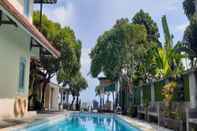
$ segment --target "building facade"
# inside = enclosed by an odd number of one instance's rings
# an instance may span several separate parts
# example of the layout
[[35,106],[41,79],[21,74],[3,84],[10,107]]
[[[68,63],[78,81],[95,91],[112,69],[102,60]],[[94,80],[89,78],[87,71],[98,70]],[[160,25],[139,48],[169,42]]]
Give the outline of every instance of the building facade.
[[[29,79],[30,67],[30,61],[31,57],[35,57],[39,58],[39,51],[34,51],[40,46],[45,49],[49,52],[55,57],[59,57],[61,55],[36,28],[32,23],[33,4],[34,0],[1,0],[0,3],[0,63],[0,71],[2,75],[0,81],[0,117],[13,117],[17,116],[18,112],[24,112],[23,116],[27,112],[28,98]],[[40,45],[35,47],[34,46],[35,44]]]

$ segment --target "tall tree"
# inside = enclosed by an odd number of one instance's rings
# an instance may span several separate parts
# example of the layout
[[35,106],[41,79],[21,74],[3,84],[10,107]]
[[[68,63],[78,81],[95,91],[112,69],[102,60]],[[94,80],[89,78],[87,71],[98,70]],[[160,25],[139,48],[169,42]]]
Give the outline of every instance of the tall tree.
[[157,22],[154,22],[150,15],[142,10],[140,10],[140,11],[136,13],[134,17],[133,16],[132,21],[135,25],[136,24],[144,25],[147,31],[148,39],[150,45],[153,42],[155,42],[159,45],[157,46],[161,46],[160,42],[159,41],[160,34],[159,33],[158,27],[156,23]]
[[70,82],[70,88],[71,94],[73,98],[72,102],[71,103],[70,108],[71,110],[76,99],[77,111],[79,108],[79,101],[80,91],[81,91],[87,88],[88,86],[87,82],[81,74],[79,71],[76,76],[75,74],[74,78],[73,76]]
[[185,57],[181,53],[177,51],[180,47],[181,46],[180,43],[173,45],[173,38],[171,34],[170,33],[168,25],[166,16],[163,16],[162,18],[162,22],[164,34],[165,41],[164,46],[163,48],[156,48],[155,53],[155,60],[157,67],[156,69],[157,75],[160,78],[165,78],[169,76],[174,76],[179,75],[181,74],[183,70],[183,66],[181,60]]
[[196,39],[197,31],[197,16],[195,15],[193,16],[192,17],[190,23],[190,24],[186,29],[184,33],[184,36],[183,41],[186,46],[186,47],[190,49],[189,57],[191,60],[192,61],[191,64],[192,67],[196,66],[195,62],[196,64],[196,62],[194,58],[196,58],[197,56],[197,37]]
[[91,52],[90,56],[92,60],[91,67],[91,73],[93,77],[97,77],[98,74],[103,71],[108,78],[113,80],[118,78],[119,77],[121,73],[123,68],[127,69],[129,76],[130,74],[130,77],[134,70],[133,69],[136,63],[134,63],[134,59],[137,61],[139,57],[143,56],[145,49],[146,51],[146,46],[145,42],[147,37],[145,28],[143,26],[125,22],[121,23],[123,24],[116,24],[111,30],[107,31],[102,35],[98,38],[96,46],[95,46]]
[[142,10],[140,10],[140,11],[136,13],[134,17],[132,18],[132,22],[136,24],[143,25],[145,28],[147,32],[147,45],[148,43],[147,52],[143,55],[145,56],[141,57],[139,62],[140,62],[136,67],[134,77],[134,82],[135,84],[139,84],[140,81],[148,82],[152,81],[155,77],[155,65],[153,61],[154,55],[153,56],[154,49],[162,46],[159,40],[160,35],[157,24],[154,21],[149,14],[150,13],[147,13]]
[[[116,81],[122,79],[125,84],[122,84],[121,91],[122,96],[125,96],[123,102],[128,101],[128,93],[130,92],[131,88],[131,82],[136,71],[136,67],[141,63],[141,58],[143,58],[146,53],[148,44],[146,43],[147,41],[147,33],[145,27],[141,25],[137,24],[129,23],[130,22],[126,19],[121,19],[116,22],[116,23],[113,27],[113,28],[106,32],[98,38],[96,46],[92,49],[90,56],[92,60],[91,63],[91,69],[90,71],[93,77],[97,77],[100,72],[104,72],[105,76],[113,81]],[[126,106],[128,106],[128,102],[121,104],[123,110],[126,112]]]
[[[68,27],[61,28],[60,24],[59,24],[52,21],[47,18],[47,16],[43,15],[42,18],[42,26],[41,31],[45,36],[53,45],[55,47],[61,52],[61,56],[58,60],[49,55],[46,55],[46,52],[41,50],[40,62],[43,68],[43,72],[45,76],[42,82],[43,84],[42,93],[42,105],[44,105],[44,99],[46,87],[47,85],[50,81],[57,73],[63,75],[64,77],[58,75],[58,82],[60,83],[64,81],[60,78],[66,79],[70,79],[78,72],[80,68],[80,64],[78,56],[77,56],[80,49],[78,46],[79,43],[76,39],[74,32]],[[33,22],[36,27],[37,25],[37,28],[40,28],[39,17],[40,17],[40,13],[38,12],[34,12],[33,18]]]

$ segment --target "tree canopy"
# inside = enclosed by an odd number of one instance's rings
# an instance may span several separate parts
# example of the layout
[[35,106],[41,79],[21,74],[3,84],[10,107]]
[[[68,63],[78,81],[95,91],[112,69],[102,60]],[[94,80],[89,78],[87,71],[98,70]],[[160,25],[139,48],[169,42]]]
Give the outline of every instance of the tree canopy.
[[150,43],[151,43],[151,41],[155,42],[159,45],[157,46],[161,46],[159,40],[160,35],[157,24],[155,23],[157,22],[154,22],[150,15],[142,10],[140,10],[140,11],[136,13],[134,17],[133,16],[132,21],[135,25],[136,24],[144,25],[147,31],[147,38]]
[[92,49],[90,56],[92,60],[91,63],[91,71],[90,71],[93,77],[97,77],[99,73],[103,71],[104,73],[108,78],[113,80],[118,78],[120,75],[122,71],[122,69],[126,69],[128,73],[128,75],[130,75],[134,73],[132,68],[140,62],[139,58],[143,57],[144,53],[145,51],[146,53],[147,46],[146,42],[147,36],[146,30],[144,26],[137,24],[129,23],[128,19],[121,19],[116,22],[116,23],[113,28],[106,32],[98,38],[96,46]]
[[195,52],[197,52],[197,43],[196,45],[197,41],[197,37],[196,39],[197,31],[197,17],[195,14],[191,19],[190,24],[186,29],[184,33],[184,38],[183,40],[185,44]]
[[195,12],[195,0],[184,0],[183,5],[184,11],[186,15],[190,20],[192,16],[193,16]]
[[64,81],[65,80],[69,80],[79,71],[80,67],[80,61],[81,47],[81,43],[80,41],[76,39],[74,32],[70,27],[61,27],[60,24],[54,22],[48,19],[47,16],[43,15],[42,18],[42,25],[40,29],[40,22],[39,17],[40,19],[40,13],[38,12],[34,12],[33,18],[33,22],[35,26],[37,26],[47,39],[53,43],[53,46],[57,48],[61,53],[61,57],[58,59],[56,59],[49,55],[45,55],[44,53],[41,53],[40,61],[47,73],[51,75],[51,74],[58,73],[58,82],[60,83]]
[[47,16],[43,15],[42,18],[42,24],[40,28],[40,13],[38,12],[34,12],[33,17],[33,22],[34,24],[44,35],[53,45],[55,47],[61,52],[61,56],[57,59],[50,55],[46,55],[46,51],[42,49],[41,51],[40,49],[40,61],[42,68],[43,73],[45,74],[44,77],[45,77],[41,83],[44,82],[42,90],[43,95],[42,96],[42,105],[44,105],[44,94],[46,86],[55,75],[57,76],[57,80],[59,84],[62,83],[64,87],[68,82],[69,81],[72,86],[71,90],[72,94],[74,90],[74,95],[78,95],[79,97],[79,92],[87,87],[87,83],[85,79],[81,75],[80,71],[81,63],[80,65],[81,51],[82,45],[81,41],[76,39],[74,31],[69,27],[63,27],[58,23],[56,23],[48,19]]
[[197,49],[197,44],[196,46],[197,38],[196,40],[197,30],[196,32],[197,28],[197,17],[195,4],[195,0],[185,0],[183,3],[184,10],[186,15],[189,19],[190,23],[188,27],[186,29],[184,33],[183,44],[184,42],[185,47],[184,51],[187,53],[191,61],[191,67],[193,68],[196,63],[196,60],[193,58],[196,58],[197,54],[196,55]]

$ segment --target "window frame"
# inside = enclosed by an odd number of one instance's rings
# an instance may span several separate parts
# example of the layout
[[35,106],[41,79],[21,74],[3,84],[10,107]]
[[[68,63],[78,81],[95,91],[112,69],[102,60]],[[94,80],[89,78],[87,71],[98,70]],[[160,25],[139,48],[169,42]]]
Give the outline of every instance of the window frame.
[[27,67],[26,63],[27,65],[26,58],[25,57],[21,57],[20,59],[19,66],[19,73],[18,88],[18,92],[23,92],[24,94],[25,90],[25,85],[26,77],[25,79],[26,75],[26,65]]
[[23,0],[24,2],[24,15],[28,17],[29,17],[30,11],[30,0]]

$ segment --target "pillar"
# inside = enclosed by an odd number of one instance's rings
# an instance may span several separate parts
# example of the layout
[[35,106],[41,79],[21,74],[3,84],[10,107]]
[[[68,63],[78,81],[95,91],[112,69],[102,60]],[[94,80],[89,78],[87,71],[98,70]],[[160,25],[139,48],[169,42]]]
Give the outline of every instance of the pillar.
[[196,100],[197,96],[196,92],[197,94],[196,90],[197,86],[195,72],[191,72],[189,75],[189,83],[190,97],[190,108],[196,108],[197,104]]
[[143,90],[144,89],[140,88],[140,103],[142,107],[143,105]]
[[155,94],[154,83],[151,83],[151,103],[154,103],[155,101]]

